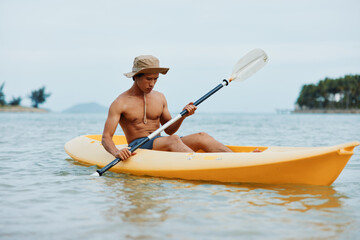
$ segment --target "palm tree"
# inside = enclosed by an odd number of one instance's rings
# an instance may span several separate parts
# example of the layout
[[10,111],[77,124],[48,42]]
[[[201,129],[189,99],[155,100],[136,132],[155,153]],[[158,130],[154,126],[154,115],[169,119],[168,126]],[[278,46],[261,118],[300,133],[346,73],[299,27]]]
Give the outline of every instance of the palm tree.
[[43,103],[47,100],[45,99],[51,96],[51,93],[45,93],[45,86],[37,90],[32,91],[29,97],[30,98],[32,102],[32,106],[36,108],[38,108],[38,105]]

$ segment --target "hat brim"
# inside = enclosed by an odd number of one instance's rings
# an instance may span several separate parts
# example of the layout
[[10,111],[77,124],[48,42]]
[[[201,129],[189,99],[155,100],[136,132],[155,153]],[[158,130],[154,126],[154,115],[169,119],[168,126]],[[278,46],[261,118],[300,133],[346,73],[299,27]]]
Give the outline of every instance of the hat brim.
[[160,73],[164,75],[168,72],[169,68],[146,68],[139,71],[135,72],[124,73],[125,76],[129,78],[131,78],[138,74],[143,73]]

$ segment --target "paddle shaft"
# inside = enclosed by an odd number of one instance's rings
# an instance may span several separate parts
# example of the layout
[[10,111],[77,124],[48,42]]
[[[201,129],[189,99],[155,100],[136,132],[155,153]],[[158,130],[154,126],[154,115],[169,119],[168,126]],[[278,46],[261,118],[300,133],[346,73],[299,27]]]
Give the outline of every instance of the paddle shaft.
[[[129,152],[133,152],[149,141],[171,125],[177,121],[182,117],[188,113],[189,112],[185,109],[185,110],[181,111],[177,116],[173,118],[158,129],[148,136],[143,140],[139,143],[131,148]],[[228,85],[230,83],[225,79],[224,78],[223,82],[218,85],[213,89],[200,98],[192,105],[197,106],[200,104],[223,87]],[[101,169],[97,170],[96,172],[101,176],[107,171],[121,161],[123,160],[119,158],[117,158],[111,162],[107,165]]]

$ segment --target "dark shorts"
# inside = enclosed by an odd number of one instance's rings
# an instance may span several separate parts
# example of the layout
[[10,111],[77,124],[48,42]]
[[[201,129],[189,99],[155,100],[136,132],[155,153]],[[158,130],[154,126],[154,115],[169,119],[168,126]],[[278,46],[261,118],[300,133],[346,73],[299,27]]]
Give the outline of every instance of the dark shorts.
[[[153,143],[156,138],[163,137],[161,136],[156,136],[141,146],[140,149],[151,149],[149,150],[153,149]],[[128,143],[128,147],[132,148],[132,147],[136,145],[148,137],[141,137],[143,138],[138,138],[134,140],[129,144]]]

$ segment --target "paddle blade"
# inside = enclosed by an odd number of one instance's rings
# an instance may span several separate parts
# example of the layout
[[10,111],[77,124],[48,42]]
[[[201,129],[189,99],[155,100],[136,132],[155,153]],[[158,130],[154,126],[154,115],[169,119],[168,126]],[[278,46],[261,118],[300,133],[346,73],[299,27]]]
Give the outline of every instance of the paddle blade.
[[232,74],[229,80],[230,82],[233,81],[243,81],[250,77],[251,76],[256,72],[262,68],[267,62],[268,61],[268,57],[266,53],[261,49],[254,49],[241,58],[234,67]]

